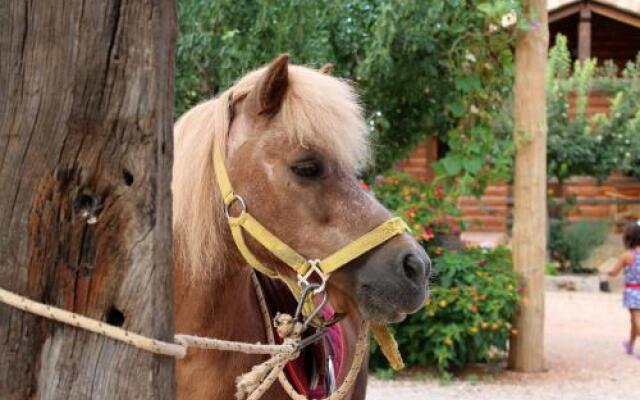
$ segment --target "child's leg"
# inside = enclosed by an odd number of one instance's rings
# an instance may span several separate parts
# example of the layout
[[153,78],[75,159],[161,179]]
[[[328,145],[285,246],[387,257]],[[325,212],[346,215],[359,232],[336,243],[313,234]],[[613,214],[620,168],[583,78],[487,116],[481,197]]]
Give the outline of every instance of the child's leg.
[[634,315],[634,310],[629,308],[630,324],[630,332],[628,341],[623,341],[623,346],[625,353],[629,355],[633,354],[634,345],[636,337],[638,333],[636,326]]
[[636,338],[640,332],[640,309],[630,309],[631,325],[630,335],[629,342],[631,348],[633,348]]

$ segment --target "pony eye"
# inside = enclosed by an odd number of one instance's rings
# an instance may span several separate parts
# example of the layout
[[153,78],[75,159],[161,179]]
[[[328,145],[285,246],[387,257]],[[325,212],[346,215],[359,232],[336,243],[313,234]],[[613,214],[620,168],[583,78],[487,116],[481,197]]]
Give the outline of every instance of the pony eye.
[[323,167],[322,163],[318,160],[314,159],[309,159],[300,161],[294,164],[290,167],[291,171],[296,175],[303,178],[309,179],[313,179],[321,177],[323,173]]

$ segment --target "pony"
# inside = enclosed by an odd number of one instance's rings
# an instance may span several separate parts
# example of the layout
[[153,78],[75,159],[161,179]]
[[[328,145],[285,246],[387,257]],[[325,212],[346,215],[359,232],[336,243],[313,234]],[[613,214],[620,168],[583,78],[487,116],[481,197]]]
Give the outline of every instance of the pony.
[[[288,54],[283,54],[264,67],[249,73],[217,97],[199,104],[184,114],[175,124],[172,193],[173,198],[174,268],[174,310],[176,331],[223,339],[266,343],[267,339],[252,280],[252,271],[234,244],[225,216],[225,208],[215,178],[212,156],[214,145],[220,150],[235,190],[242,195],[251,214],[279,238],[310,259],[323,257],[339,249],[390,218],[391,214],[369,193],[362,189],[356,177],[358,170],[370,162],[369,132],[356,93],[350,84],[327,73],[328,68],[318,70],[290,64]],[[394,237],[333,273],[327,283],[330,308],[344,317],[339,331],[345,365],[350,365],[357,329],[364,319],[381,322],[396,322],[420,308],[428,294],[427,283],[430,272],[430,261],[425,251],[408,233]],[[177,365],[178,394],[180,399],[233,399],[235,378],[264,360],[265,356],[192,349]],[[283,283],[261,275],[260,279],[271,313],[279,311],[291,313],[297,303]],[[246,234],[247,245],[260,261],[286,276],[296,276],[291,269]],[[317,382],[316,345],[306,349],[301,369],[308,386]],[[360,372],[351,394],[351,399],[365,399],[367,374],[366,366]],[[264,398],[276,400],[289,398],[276,382]],[[338,385],[344,378],[346,368],[337,368]]]

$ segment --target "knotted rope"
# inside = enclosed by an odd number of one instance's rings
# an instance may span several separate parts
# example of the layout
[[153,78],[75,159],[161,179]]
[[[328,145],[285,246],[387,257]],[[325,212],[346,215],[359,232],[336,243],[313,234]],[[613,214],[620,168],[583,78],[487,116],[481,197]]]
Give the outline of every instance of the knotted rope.
[[[253,367],[251,371],[237,378],[236,383],[236,400],[256,400],[262,397],[274,382],[277,376],[286,393],[294,400],[307,400],[307,398],[296,391],[283,373],[284,368],[288,362],[296,359],[299,355],[299,351],[291,354],[277,354],[266,361]],[[356,349],[351,366],[344,380],[338,389],[323,400],[342,400],[349,394],[357,377],[367,350],[368,324],[364,321],[359,333]],[[279,336],[283,337],[285,344],[290,343],[295,346],[300,343],[302,330],[300,322],[295,322],[289,314],[279,314],[275,320],[276,326]]]
[[[167,342],[151,338],[69,311],[34,301],[1,288],[0,289],[0,301],[17,309],[79,328],[123,342],[151,353],[175,357],[179,359],[184,358],[189,347],[225,351],[241,352],[247,354],[263,354],[272,356],[266,361],[253,367],[251,371],[237,378],[236,383],[236,399],[257,400],[267,391],[277,378],[285,391],[293,400],[308,400],[296,391],[286,377],[283,370],[288,362],[297,358],[301,350],[300,346],[303,328],[301,323],[295,321],[289,314],[278,314],[274,321],[278,333],[283,339],[283,344],[275,344],[270,318],[264,294],[255,273],[252,273],[252,280],[265,325],[269,344],[256,344],[179,334],[174,337],[175,343]],[[325,400],[342,400],[348,395],[360,369],[367,349],[369,322],[363,321],[359,333],[351,367],[341,386]]]
[[[363,361],[368,350],[368,340],[369,322],[363,320],[359,330],[351,366],[341,385],[328,397],[322,400],[342,400],[349,394],[358,376],[358,374],[363,364]],[[270,328],[271,324],[269,313],[262,288],[257,277],[254,272],[252,275],[252,282],[254,286],[266,330],[266,335],[269,343],[274,345],[275,341],[273,332]],[[291,399],[296,400],[308,400],[306,396],[299,394],[287,378],[284,372],[281,369],[277,377],[281,386]]]
[[[239,376],[236,380],[236,400],[242,400],[246,399],[251,400],[260,398],[273,383],[278,375],[282,372],[287,363],[299,357],[300,349],[293,353],[287,354],[280,353],[275,355],[266,361],[253,367],[249,372]],[[279,335],[283,340],[283,344],[288,344],[296,349],[300,348],[300,343],[304,327],[302,323],[295,321],[291,315],[278,313],[274,320],[274,325]]]

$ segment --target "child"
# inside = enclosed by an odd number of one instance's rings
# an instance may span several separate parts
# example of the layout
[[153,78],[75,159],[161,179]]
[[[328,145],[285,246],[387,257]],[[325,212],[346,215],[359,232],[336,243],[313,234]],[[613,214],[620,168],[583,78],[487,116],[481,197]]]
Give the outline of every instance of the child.
[[640,335],[640,220],[628,224],[624,232],[623,239],[624,244],[627,249],[620,257],[612,269],[608,272],[609,276],[615,276],[621,272],[624,268],[624,274],[625,288],[623,298],[623,303],[624,307],[629,309],[630,314],[631,326],[629,340],[623,343],[624,351],[628,354],[632,354],[636,337]]

